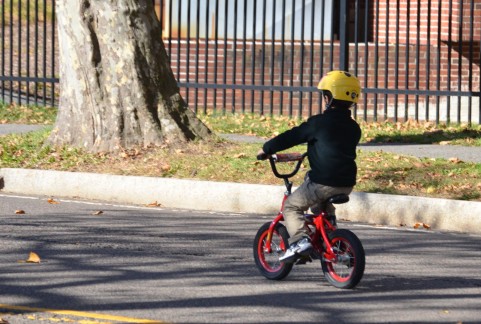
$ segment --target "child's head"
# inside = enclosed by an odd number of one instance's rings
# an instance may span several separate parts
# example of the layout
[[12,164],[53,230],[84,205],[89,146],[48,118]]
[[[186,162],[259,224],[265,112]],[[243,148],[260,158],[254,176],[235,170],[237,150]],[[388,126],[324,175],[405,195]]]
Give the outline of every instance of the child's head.
[[357,103],[361,92],[361,88],[359,80],[353,75],[348,72],[342,71],[332,71],[327,73],[327,75],[323,77],[319,83],[318,87],[321,91],[326,103],[326,108],[348,108]]

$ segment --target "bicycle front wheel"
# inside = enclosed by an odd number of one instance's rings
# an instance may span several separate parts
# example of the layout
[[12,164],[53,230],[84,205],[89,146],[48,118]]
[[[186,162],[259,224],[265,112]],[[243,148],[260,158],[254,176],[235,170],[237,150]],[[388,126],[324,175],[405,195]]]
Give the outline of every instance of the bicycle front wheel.
[[335,261],[321,259],[322,269],[327,280],[335,287],[345,289],[350,289],[355,287],[359,282],[363,275],[365,267],[365,253],[361,242],[357,236],[351,231],[344,229],[338,229],[329,234],[330,242],[334,250],[336,257]]
[[269,227],[272,224],[269,222],[262,225],[258,231],[255,238],[253,248],[254,257],[256,265],[262,275],[271,280],[280,280],[286,277],[292,269],[293,265],[292,263],[286,263],[279,261],[279,257],[284,253],[288,246],[288,234],[285,226],[279,223],[275,226],[272,237],[271,244],[271,250],[269,253],[266,249],[266,245]]

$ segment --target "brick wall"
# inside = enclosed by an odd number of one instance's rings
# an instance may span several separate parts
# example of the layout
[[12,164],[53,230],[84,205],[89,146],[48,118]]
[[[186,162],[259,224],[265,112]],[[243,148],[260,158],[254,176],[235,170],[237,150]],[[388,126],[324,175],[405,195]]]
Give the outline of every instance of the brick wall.
[[[471,26],[473,27],[472,38],[475,41],[481,41],[481,0],[442,1],[420,0],[415,1],[399,0],[395,1],[390,0],[386,1],[370,1],[370,26],[372,33],[373,40],[377,39],[380,42],[396,43],[397,30],[392,26],[398,26],[399,30],[399,43],[405,43],[416,44],[419,35],[420,44],[429,44],[436,46],[438,41],[445,42],[469,42],[471,39]],[[390,27],[386,31],[386,26]]]

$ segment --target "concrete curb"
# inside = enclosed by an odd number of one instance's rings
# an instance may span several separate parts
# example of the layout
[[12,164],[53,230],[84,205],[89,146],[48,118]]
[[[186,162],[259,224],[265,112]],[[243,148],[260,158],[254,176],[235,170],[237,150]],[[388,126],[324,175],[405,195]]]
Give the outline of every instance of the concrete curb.
[[[135,176],[128,176],[43,170],[1,168],[0,178],[4,178],[2,192],[30,195],[40,195],[100,200],[118,203],[138,204],[145,205],[156,201],[164,207],[213,211],[270,214],[277,213],[284,190],[284,186],[279,186],[203,181]],[[481,234],[481,202],[474,202],[432,198],[415,197],[354,192],[349,203],[336,206],[339,219],[397,226],[403,224],[410,227],[419,222],[429,224],[432,229]]]

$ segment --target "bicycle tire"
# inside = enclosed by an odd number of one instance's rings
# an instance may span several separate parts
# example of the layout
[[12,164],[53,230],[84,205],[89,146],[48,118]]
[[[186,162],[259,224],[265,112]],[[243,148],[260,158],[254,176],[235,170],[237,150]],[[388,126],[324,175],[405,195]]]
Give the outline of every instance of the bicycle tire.
[[322,269],[325,277],[329,283],[338,288],[345,289],[352,289],[359,283],[363,276],[365,267],[365,252],[361,242],[355,234],[349,230],[345,229],[338,229],[328,234],[330,242],[334,249],[336,254],[340,259],[334,263],[321,258]]
[[260,227],[254,239],[253,252],[256,265],[261,274],[268,279],[273,280],[280,280],[286,277],[292,269],[293,265],[292,263],[286,263],[279,261],[279,257],[283,254],[288,247],[288,240],[289,236],[287,230],[283,224],[279,223],[275,226],[272,237],[271,246],[271,252],[269,253],[265,251],[266,240],[271,222],[267,222]]

